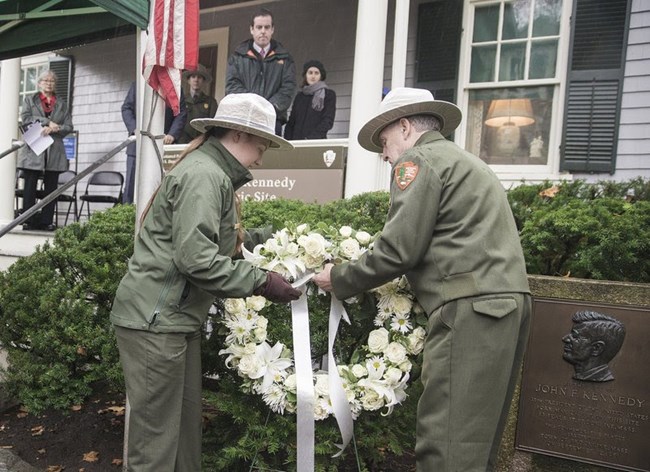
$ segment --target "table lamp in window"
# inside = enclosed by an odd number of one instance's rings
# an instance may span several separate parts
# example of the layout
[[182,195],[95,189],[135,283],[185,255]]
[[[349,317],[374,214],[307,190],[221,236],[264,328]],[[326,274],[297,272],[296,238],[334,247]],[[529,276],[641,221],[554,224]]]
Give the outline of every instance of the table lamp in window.
[[495,151],[500,155],[513,155],[520,146],[520,127],[530,125],[535,122],[533,115],[532,105],[530,99],[526,98],[515,98],[513,99],[496,99],[492,101],[489,107],[485,124],[491,127],[497,128],[495,143]]

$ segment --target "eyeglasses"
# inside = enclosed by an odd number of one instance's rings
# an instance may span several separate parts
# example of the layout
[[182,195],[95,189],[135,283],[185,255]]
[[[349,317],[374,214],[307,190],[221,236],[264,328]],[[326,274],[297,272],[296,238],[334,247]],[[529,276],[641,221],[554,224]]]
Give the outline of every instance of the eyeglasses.
[[41,81],[41,82],[46,83],[51,83],[53,84],[57,82],[54,80],[44,79],[42,80]]

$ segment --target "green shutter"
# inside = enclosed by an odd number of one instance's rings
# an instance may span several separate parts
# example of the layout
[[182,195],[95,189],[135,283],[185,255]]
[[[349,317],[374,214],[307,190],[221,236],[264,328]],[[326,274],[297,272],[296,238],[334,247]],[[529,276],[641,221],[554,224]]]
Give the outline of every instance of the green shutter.
[[569,64],[560,170],[582,172],[606,172],[613,173],[615,169],[618,132],[630,5],[630,0],[574,0],[574,8],[571,20],[572,31],[571,38],[572,43]]

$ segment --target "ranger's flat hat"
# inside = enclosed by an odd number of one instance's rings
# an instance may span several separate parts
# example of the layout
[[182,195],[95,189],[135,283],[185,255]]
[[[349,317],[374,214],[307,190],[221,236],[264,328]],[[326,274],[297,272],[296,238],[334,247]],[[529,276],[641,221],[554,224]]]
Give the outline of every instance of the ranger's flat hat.
[[194,119],[190,122],[193,127],[202,133],[212,127],[220,127],[242,131],[271,141],[270,147],[285,150],[293,149],[293,145],[275,134],[276,114],[274,107],[271,103],[259,95],[250,93],[229,94],[220,101],[214,118],[200,118]]
[[382,152],[383,148],[379,139],[379,135],[383,129],[392,123],[402,118],[414,115],[433,115],[441,121],[441,134],[446,137],[457,128],[462,119],[462,112],[455,104],[435,99],[430,91],[424,89],[410,88],[397,88],[390,91],[380,104],[378,114],[364,125],[359,132],[358,140],[362,147],[373,152]]

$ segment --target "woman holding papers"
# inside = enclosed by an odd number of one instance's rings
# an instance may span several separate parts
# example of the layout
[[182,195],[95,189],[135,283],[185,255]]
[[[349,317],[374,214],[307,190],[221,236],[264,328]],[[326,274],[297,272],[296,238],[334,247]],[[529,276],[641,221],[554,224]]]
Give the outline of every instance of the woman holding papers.
[[[23,211],[27,210],[35,204],[37,187],[39,178],[43,176],[45,197],[57,189],[59,173],[68,170],[68,162],[64,147],[63,138],[73,130],[71,118],[67,104],[55,94],[56,74],[50,70],[46,70],[39,76],[38,81],[39,92],[25,98],[21,115],[22,124],[26,128],[37,122],[42,126],[42,135],[51,137],[53,141],[45,151],[37,155],[30,146],[25,146],[19,150],[17,167],[23,170],[24,184]],[[53,221],[55,201],[44,207],[40,213],[33,216],[23,225],[23,229],[35,229],[53,231],[56,227]]]

